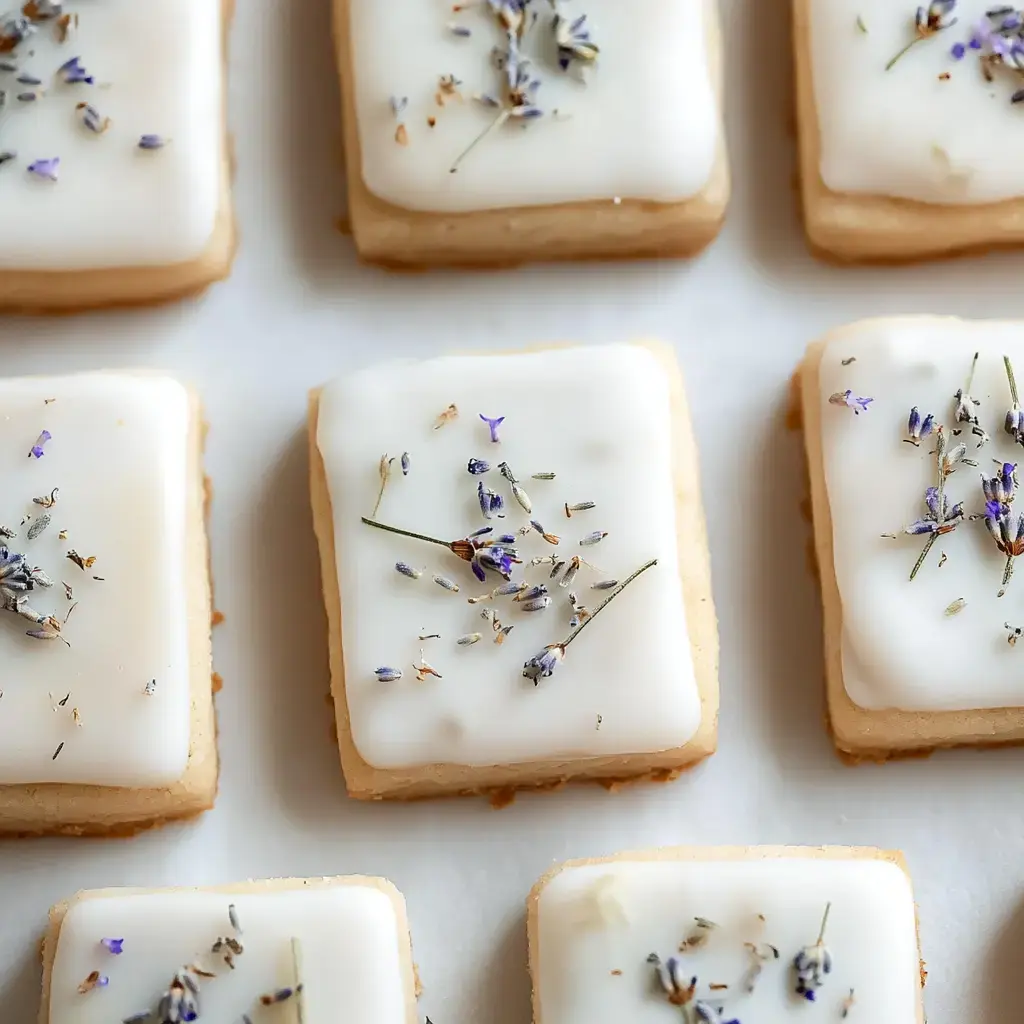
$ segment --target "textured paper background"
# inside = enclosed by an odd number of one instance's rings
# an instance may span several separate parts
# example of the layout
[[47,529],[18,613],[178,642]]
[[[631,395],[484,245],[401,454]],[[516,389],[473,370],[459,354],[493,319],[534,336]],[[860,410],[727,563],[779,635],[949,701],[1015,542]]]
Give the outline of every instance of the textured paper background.
[[[234,276],[202,301],[163,310],[53,321],[0,321],[3,374],[127,365],[165,366],[199,385],[211,419],[208,466],[214,482],[212,542],[217,605],[228,617],[215,636],[216,666],[226,681],[219,700],[223,765],[218,808],[195,825],[168,829],[127,842],[33,841],[0,844],[0,1003],[5,1024],[31,1023],[38,998],[38,940],[49,904],[80,887],[214,883],[252,876],[363,873],[388,875],[406,893],[424,990],[422,1006],[437,1024],[526,1024],[530,1016],[523,904],[532,882],[556,860],[666,843],[852,843],[904,848],[914,875],[930,977],[925,1004],[935,1023],[1015,1019],[1024,989],[1019,966],[1024,928],[1024,750],[952,753],[880,767],[847,768],[835,758],[823,727],[820,610],[806,555],[810,531],[800,512],[805,489],[800,438],[785,427],[789,375],[808,341],[833,325],[870,315],[923,312],[1024,318],[1023,254],[919,268],[846,271],[816,264],[803,243],[795,200],[789,26],[784,4],[759,17],[749,0],[726,0],[728,125],[737,189],[724,236],[695,263],[543,268],[495,274],[392,275],[360,267],[334,223],[343,209],[337,97],[324,0],[255,0],[240,6],[233,34],[231,117],[237,145],[241,248]],[[720,750],[704,767],[668,786],[643,786],[612,795],[593,787],[522,798],[500,813],[475,800],[400,806],[357,805],[345,799],[327,705],[327,654],[315,548],[308,509],[304,425],[307,389],[338,371],[390,355],[428,355],[461,347],[496,350],[553,340],[610,341],[658,334],[675,345],[688,382],[701,452],[722,643]],[[287,575],[269,569],[283,542],[291,553]]]

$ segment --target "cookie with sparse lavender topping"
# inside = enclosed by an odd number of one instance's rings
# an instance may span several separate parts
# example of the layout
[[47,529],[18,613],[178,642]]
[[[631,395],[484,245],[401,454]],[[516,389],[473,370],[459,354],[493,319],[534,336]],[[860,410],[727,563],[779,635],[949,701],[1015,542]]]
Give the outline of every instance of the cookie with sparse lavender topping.
[[[717,723],[717,641],[696,451],[677,367],[668,348],[620,345],[383,364],[336,380],[311,395],[310,432],[313,506],[329,625],[332,682],[342,763],[349,792],[358,798],[406,798],[548,785],[571,779],[616,779],[673,774],[714,751]],[[529,395],[529,402],[501,404],[508,395]]]
[[385,878],[349,876],[259,880],[208,888],[133,889],[119,888],[85,891],[52,908],[43,950],[43,995],[38,1024],[108,1024],[112,1022],[181,1021],[202,1020],[241,1021],[280,1020],[310,1024],[329,1019],[394,1024],[416,1024],[416,982],[404,898]]
[[636,0],[627,6],[616,0],[558,3],[547,0],[472,0],[454,5],[382,4],[374,0],[334,0],[338,60],[341,72],[350,221],[357,250],[368,261],[397,266],[456,265],[474,267],[544,260],[691,256],[718,235],[731,186],[721,116],[720,47],[717,0]]
[[0,268],[0,310],[43,312],[162,301],[198,292],[228,273],[235,246],[225,114],[226,27],[234,0],[106,0],[97,4],[76,0],[33,0],[10,12],[0,12],[0,209],[4,210]]
[[1024,551],[1024,500],[1018,496],[1024,425],[1015,371],[1024,370],[1024,324],[915,317],[866,321],[834,331],[810,348],[800,370],[803,416],[810,475],[816,549],[823,595],[829,724],[838,750],[854,758],[880,759],[958,745],[983,746],[1024,742],[1024,694],[1018,660],[1024,653],[1024,577],[1016,561]]
[[202,427],[198,398],[176,380],[154,373],[101,372],[82,375],[0,379],[0,462],[4,482],[0,508],[0,834],[118,835],[199,813],[212,806],[217,786],[217,754],[211,676],[211,606],[201,453]]
[[912,884],[902,854],[863,847],[753,847],[664,848],[568,862],[552,869],[534,886],[527,903],[534,1024],[615,1024],[624,1020],[653,1023],[680,1018],[702,1024],[788,1024],[798,1016],[821,1021],[867,1020],[875,1024],[923,1024],[922,974]]
[[1024,50],[1024,11],[985,0],[934,0],[920,4],[898,0],[862,0],[852,7],[829,0],[796,0],[794,14],[801,182],[805,227],[811,246],[822,256],[842,261],[899,262],[947,257],[969,251],[1024,244],[1024,179],[1020,173],[1024,142],[1018,130],[1023,83],[1019,57]]

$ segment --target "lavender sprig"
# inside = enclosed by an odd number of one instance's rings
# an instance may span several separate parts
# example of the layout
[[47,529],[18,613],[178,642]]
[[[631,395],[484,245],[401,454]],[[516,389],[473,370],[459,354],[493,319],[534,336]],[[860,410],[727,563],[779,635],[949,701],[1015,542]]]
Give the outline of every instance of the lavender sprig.
[[523,676],[533,681],[536,686],[540,679],[550,677],[564,658],[568,647],[599,614],[612,601],[638,577],[647,570],[657,564],[657,559],[652,559],[633,572],[606,597],[594,610],[589,617],[579,623],[562,642],[546,646],[543,650],[529,659],[524,665]]
[[885,71],[891,70],[899,60],[917,44],[956,24],[958,19],[951,16],[958,0],[931,0],[927,7],[918,7],[915,14],[914,25],[915,36],[886,64]]

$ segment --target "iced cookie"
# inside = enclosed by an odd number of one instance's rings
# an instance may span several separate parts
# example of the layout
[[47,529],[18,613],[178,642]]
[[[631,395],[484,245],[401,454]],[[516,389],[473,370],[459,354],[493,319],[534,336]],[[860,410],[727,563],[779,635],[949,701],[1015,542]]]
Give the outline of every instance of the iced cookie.
[[1015,578],[1016,559],[1024,550],[1024,499],[1018,500],[1018,463],[1024,431],[1014,370],[1024,368],[1024,324],[921,317],[867,321],[835,331],[810,349],[801,368],[803,412],[812,491],[815,539],[823,593],[829,714],[837,748],[856,757],[878,758],[954,745],[988,745],[1024,741],[1024,692],[1016,647],[1024,625],[1024,579]]
[[669,349],[621,345],[383,364],[334,381],[312,395],[310,420],[313,505],[330,631],[330,660],[342,762],[349,793],[358,798],[406,798],[553,784],[570,779],[614,779],[672,773],[709,755],[715,747],[717,712],[717,637],[695,447],[678,371]]
[[658,1024],[679,1019],[696,1024],[787,1024],[797,1018],[818,1021],[864,1020],[877,1024],[923,1024],[922,977],[911,883],[901,854],[866,847],[718,847],[666,848],[570,862],[555,868],[535,885],[528,902],[530,965],[533,982],[533,1020],[538,1024],[613,1024],[626,1020],[640,1024]]
[[0,834],[123,834],[212,807],[218,779],[211,677],[211,605],[204,521],[200,410],[197,399],[173,379],[155,374],[103,373],[0,380],[0,463],[4,485],[0,499],[0,659],[4,663],[0,702]]
[[536,260],[690,256],[706,246],[719,231],[729,195],[729,175],[721,122],[720,43],[715,0],[636,0],[628,5],[615,0],[472,0],[452,6],[411,1],[334,0],[338,59],[341,71],[350,219],[357,248],[363,259],[396,266],[509,264]]
[[865,0],[854,8],[828,0],[795,0],[795,21],[802,191],[806,230],[812,246],[822,254],[845,261],[901,261],[949,256],[963,251],[1024,243],[1024,143],[1017,132],[1024,79],[1024,15],[986,0],[936,0],[921,7],[887,0]]
[[116,888],[79,892],[71,901],[53,907],[43,951],[43,997],[39,1024],[102,1024],[153,1021],[295,1022],[301,1024],[340,1020],[353,1024],[416,1024],[416,986],[404,899],[385,878],[347,877],[252,881],[206,889],[182,888],[155,890]]
[[3,213],[3,244],[0,248],[0,311],[70,311],[90,307],[155,302],[197,292],[228,274],[234,246],[225,115],[225,34],[232,0],[102,0],[33,0],[0,17],[0,207]]

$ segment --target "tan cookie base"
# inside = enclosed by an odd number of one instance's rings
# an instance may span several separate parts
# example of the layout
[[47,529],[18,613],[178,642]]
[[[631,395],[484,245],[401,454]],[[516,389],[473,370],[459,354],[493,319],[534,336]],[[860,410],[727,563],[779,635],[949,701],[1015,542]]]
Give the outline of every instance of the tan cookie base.
[[796,58],[796,95],[799,132],[799,166],[805,232],[815,255],[832,261],[848,263],[899,263],[956,257],[968,253],[1024,245],[1024,200],[1010,200],[997,203],[966,205],[938,205],[880,196],[837,193],[826,188],[820,173],[821,142],[813,85],[810,40],[810,0],[794,0],[794,42]]
[[61,926],[68,911],[74,904],[84,900],[122,897],[171,891],[190,892],[214,892],[229,895],[243,893],[278,892],[299,889],[322,889],[356,885],[376,888],[388,896],[394,908],[397,921],[401,963],[405,995],[407,1024],[418,1024],[417,998],[419,985],[413,960],[405,902],[401,893],[387,879],[362,876],[333,877],[302,879],[291,878],[244,882],[223,886],[169,890],[136,888],[115,888],[81,891],[70,900],[53,906],[49,913],[49,924],[42,946],[43,985],[38,1024],[49,1024],[49,1001],[52,972]]
[[471,766],[443,763],[402,770],[379,770],[362,759],[352,738],[346,695],[342,638],[342,609],[337,577],[332,508],[322,458],[316,442],[319,390],[311,392],[309,415],[310,464],[314,526],[319,544],[323,590],[328,619],[331,680],[342,766],[349,795],[358,799],[412,799],[497,792],[496,806],[508,802],[509,792],[521,789],[551,789],[567,781],[619,782],[647,776],[658,778],[694,764],[713,753],[717,744],[718,690],[718,632],[711,588],[710,560],[700,490],[698,456],[679,370],[671,350],[662,345],[651,345],[664,364],[671,391],[680,572],[696,682],[701,699],[701,723],[695,736],[685,745],[660,752],[579,759],[532,761],[514,765]]
[[[534,885],[527,899],[527,918],[530,974],[533,979],[533,1024],[543,1024],[537,983],[540,964],[539,922],[540,898],[545,887],[563,870],[586,865],[615,863],[625,861],[683,861],[762,860],[785,858],[831,859],[860,859],[883,860],[895,864],[910,877],[904,857],[899,851],[885,851],[868,847],[837,847],[756,846],[752,847],[670,847],[622,853],[607,857],[572,860],[559,865],[549,871]],[[917,1024],[925,1024],[923,999],[919,992],[917,1011]],[[923,990],[927,973],[922,959],[920,967],[920,983]]]
[[[829,727],[836,748],[848,762],[883,761],[892,758],[927,754],[937,749],[961,746],[982,747],[1024,743],[1024,709],[989,709],[962,711],[916,712],[896,710],[866,710],[853,703],[844,686],[842,667],[842,603],[833,566],[833,528],[824,474],[821,427],[819,368],[826,341],[811,344],[800,368],[803,425],[810,480],[815,547],[822,594],[826,680]],[[863,331],[864,322],[831,333],[827,341]]]
[[191,723],[188,762],[183,776],[174,784],[164,788],[130,788],[54,783],[0,786],[0,838],[26,837],[51,834],[106,837],[127,836],[177,819],[195,816],[213,807],[218,785],[217,733],[213,698],[211,625],[212,607],[208,546],[205,528],[206,496],[201,464],[204,427],[198,397],[193,394],[187,503],[186,552],[188,591],[188,625],[190,648]]
[[[349,0],[334,0],[334,32],[341,85],[350,224],[357,249],[363,260],[398,269],[444,266],[477,269],[541,261],[689,257],[701,251],[716,237],[722,225],[730,192],[730,177],[723,134],[711,178],[701,194],[680,203],[658,203],[633,200],[572,203],[479,211],[457,214],[410,211],[381,200],[368,190],[362,178],[362,158],[354,99],[355,91],[351,55]],[[709,46],[717,93],[721,95],[721,41],[715,0],[708,0]]]
[[[0,275],[0,312],[24,314],[70,314],[99,308],[153,305],[199,294],[212,284],[227,277],[231,269],[237,242],[231,191],[234,159],[227,127],[227,88],[225,84],[225,122],[220,203],[210,240],[202,253],[192,261],[162,266],[136,266],[82,270],[4,270]],[[221,0],[224,14],[224,74],[227,75],[229,30],[236,0]]]

